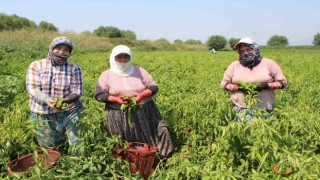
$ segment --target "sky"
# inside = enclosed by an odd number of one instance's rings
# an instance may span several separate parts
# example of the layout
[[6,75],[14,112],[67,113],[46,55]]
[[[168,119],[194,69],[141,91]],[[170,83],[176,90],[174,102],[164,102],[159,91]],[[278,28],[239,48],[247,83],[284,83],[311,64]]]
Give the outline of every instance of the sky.
[[155,0],[49,0],[0,0],[0,12],[9,15],[15,14],[33,21],[38,24],[42,21],[53,23],[61,32],[68,31],[72,31],[79,33],[86,31],[92,32],[100,26],[112,26],[120,29],[133,31],[136,35],[138,40],[155,40],[164,38],[172,42],[177,39],[184,41],[190,39],[199,40],[204,44],[211,35],[221,35],[227,38],[235,38],[250,37],[254,38],[259,45],[266,45],[268,40],[275,35],[288,37],[289,45],[311,45],[315,34],[320,33],[320,0],[266,0],[262,1],[252,0]]

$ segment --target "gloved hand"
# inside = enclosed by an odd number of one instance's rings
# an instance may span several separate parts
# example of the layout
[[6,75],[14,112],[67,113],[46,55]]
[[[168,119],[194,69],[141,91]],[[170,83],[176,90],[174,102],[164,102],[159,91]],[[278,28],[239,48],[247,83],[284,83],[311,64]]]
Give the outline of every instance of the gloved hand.
[[123,97],[113,96],[109,96],[108,99],[109,102],[112,102],[120,104],[124,104],[125,103],[122,98]]
[[269,87],[268,83],[264,82],[262,83],[260,83],[255,90],[259,92],[262,90],[268,89]]
[[152,96],[152,91],[148,89],[145,90],[140,93],[136,95],[138,105],[144,98],[146,98]]
[[229,83],[225,86],[226,89],[232,92],[234,92],[238,90],[239,88],[239,86],[235,84]]

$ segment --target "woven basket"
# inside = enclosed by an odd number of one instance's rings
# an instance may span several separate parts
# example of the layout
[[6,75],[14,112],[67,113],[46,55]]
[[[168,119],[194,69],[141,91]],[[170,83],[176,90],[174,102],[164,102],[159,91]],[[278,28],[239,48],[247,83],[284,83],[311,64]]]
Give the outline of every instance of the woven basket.
[[[36,166],[36,163],[33,157],[33,154],[28,154],[12,161],[8,164],[8,172],[11,176],[14,173],[21,174],[26,173],[30,174],[31,173],[27,170],[30,168]],[[57,151],[53,151],[55,150],[48,149],[48,157],[42,150],[38,150],[38,161],[40,161],[42,165],[42,170],[45,170],[50,168],[54,166],[59,159],[60,157],[60,153]]]
[[157,147],[153,146],[150,146],[144,143],[136,142],[129,142],[128,144],[129,146],[126,151],[124,151],[123,146],[113,152],[115,157],[121,158],[129,162],[130,166],[130,172],[135,173],[139,172],[139,174],[142,178],[147,179],[151,172],[154,161],[156,157]]

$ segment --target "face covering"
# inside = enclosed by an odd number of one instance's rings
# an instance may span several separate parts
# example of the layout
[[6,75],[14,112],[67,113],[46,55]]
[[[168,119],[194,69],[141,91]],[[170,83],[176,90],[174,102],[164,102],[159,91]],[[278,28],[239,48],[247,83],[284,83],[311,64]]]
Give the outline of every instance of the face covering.
[[[129,76],[133,74],[134,70],[134,65],[133,67],[131,63],[132,61],[132,53],[129,47],[122,45],[117,45],[112,51],[109,59],[110,61],[110,67],[112,72],[120,76]],[[115,60],[115,56],[122,53],[124,53],[130,55],[130,61],[126,63],[122,63],[118,62]]]
[[249,67],[250,69],[259,64],[262,58],[260,54],[259,49],[257,45],[258,44],[247,44],[252,50],[252,51],[247,53],[243,53],[239,55],[239,60],[242,65],[246,67]]
[[48,57],[51,62],[54,66],[59,66],[63,65],[67,62],[67,58],[68,60],[69,56],[64,56],[52,53],[51,51],[48,56],[50,57]]
[[[73,47],[72,41],[67,37],[61,36],[54,38],[50,45],[48,54],[48,58],[54,66],[59,66],[63,65],[67,63],[67,59],[70,57]],[[68,56],[64,56],[56,54],[53,53],[53,50],[56,46],[61,45],[61,44],[69,46],[70,50],[70,55]]]

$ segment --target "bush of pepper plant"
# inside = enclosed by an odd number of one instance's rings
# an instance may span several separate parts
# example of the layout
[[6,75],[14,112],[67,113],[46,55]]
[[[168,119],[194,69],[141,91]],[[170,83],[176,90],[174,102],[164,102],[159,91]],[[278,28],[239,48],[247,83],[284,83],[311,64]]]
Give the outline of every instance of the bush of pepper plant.
[[[237,58],[237,53],[224,51],[213,56],[207,51],[154,51],[150,52],[134,51],[133,64],[141,66],[149,71],[159,86],[159,92],[153,97],[163,117],[169,124],[175,146],[175,151],[167,161],[161,161],[154,169],[148,179],[279,179],[283,178],[294,179],[319,179],[320,169],[320,111],[319,88],[320,74],[319,68],[320,49],[300,49],[296,52],[286,48],[281,50],[269,49],[261,49],[262,56],[274,59],[281,67],[288,81],[288,85],[286,89],[276,91],[276,106],[273,116],[266,120],[258,116],[254,123],[248,124],[237,122],[230,101],[230,94],[219,87],[224,71],[231,62]],[[78,154],[74,154],[72,146],[63,152],[57,165],[48,171],[38,173],[34,170],[30,176],[16,174],[15,178],[28,179],[141,179],[138,174],[131,174],[128,163],[113,157],[112,152],[114,145],[122,143],[119,137],[107,137],[104,116],[104,105],[94,99],[95,86],[99,75],[109,67],[108,59],[110,52],[101,53],[74,53],[69,60],[82,67],[84,80],[84,94],[82,101],[86,109],[84,118],[77,122],[85,127],[82,132],[82,145]],[[35,126],[29,122],[30,114],[28,103],[29,98],[25,86],[25,76],[28,65],[36,59],[15,57],[13,58],[0,60],[0,64],[5,70],[0,70],[2,76],[9,77],[15,81],[2,81],[4,87],[14,87],[15,91],[1,91],[2,103],[0,119],[0,179],[11,179],[7,172],[7,165],[12,160],[40,149],[35,139],[36,133]],[[295,169],[287,178],[281,175],[291,168]],[[278,174],[273,170],[276,164]]]

